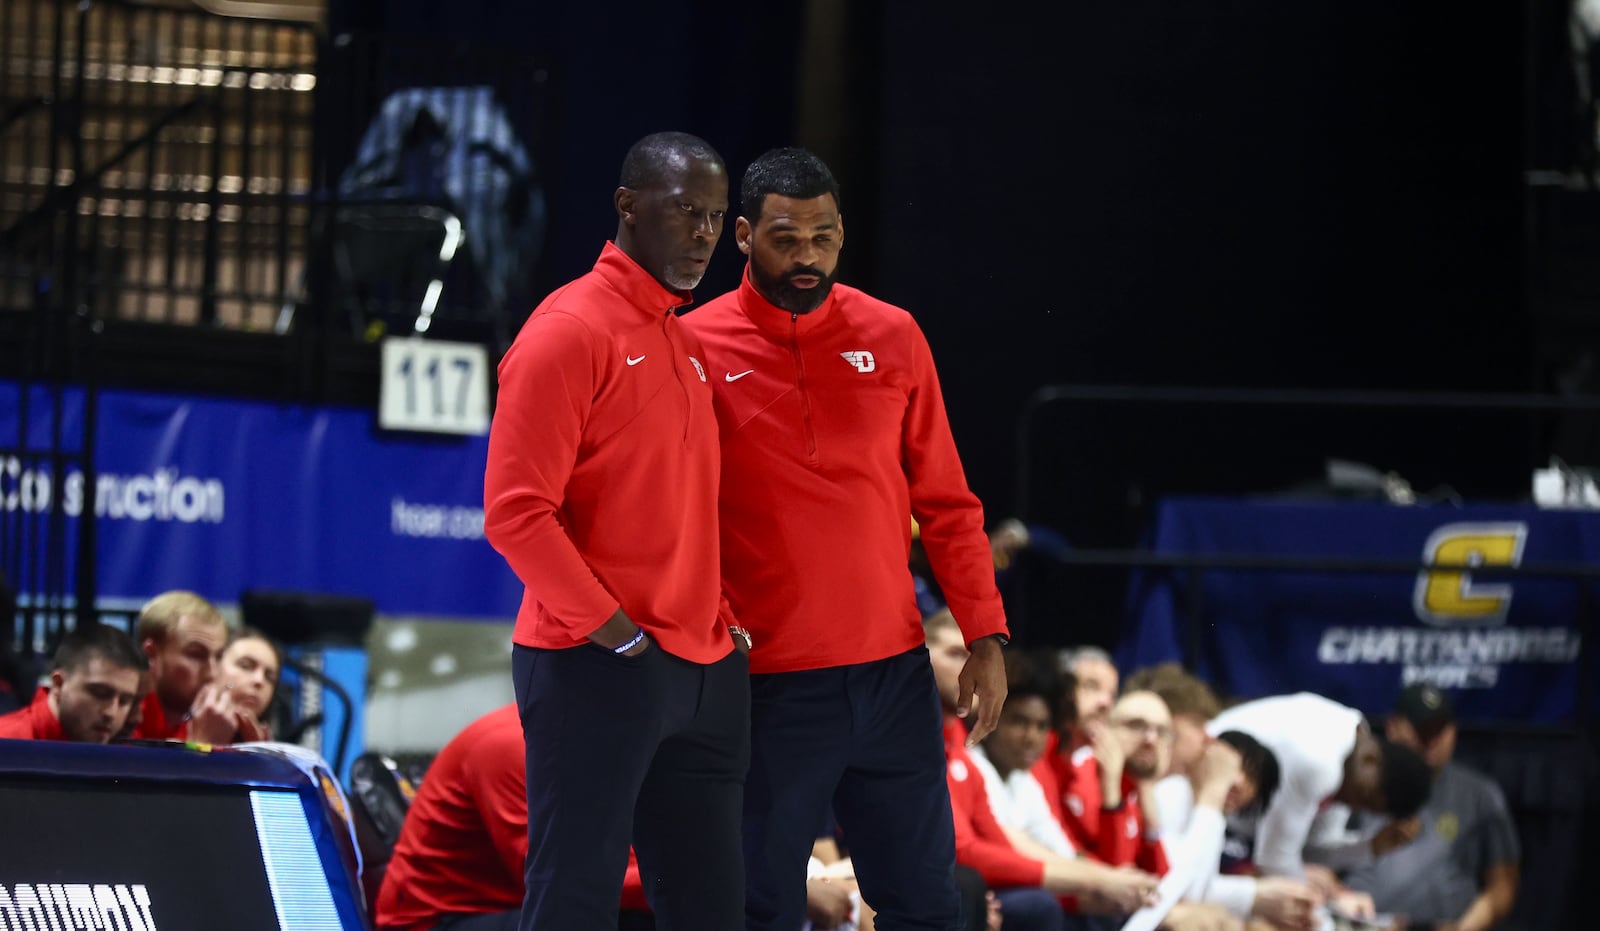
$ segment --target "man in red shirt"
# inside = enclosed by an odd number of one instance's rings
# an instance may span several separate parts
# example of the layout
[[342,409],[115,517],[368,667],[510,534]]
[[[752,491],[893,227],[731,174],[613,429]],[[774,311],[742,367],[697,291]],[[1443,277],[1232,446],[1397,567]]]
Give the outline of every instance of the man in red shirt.
[[735,238],[749,260],[742,285],[684,318],[704,346],[722,441],[721,533],[723,586],[733,612],[752,631],[752,753],[744,814],[748,929],[790,929],[803,918],[807,854],[830,806],[855,863],[861,891],[883,929],[950,927],[959,910],[937,704],[909,567],[911,517],[917,520],[932,569],[974,653],[963,679],[963,713],[979,694],[977,737],[991,730],[1005,689],[998,649],[1008,635],[979,500],[970,492],[948,424],[931,351],[910,314],[833,280],[844,237],[838,186],[826,165],[804,149],[776,149],[759,156],[745,172]]
[[106,625],[92,624],[69,631],[58,647],[48,685],[39,687],[31,704],[0,717],[0,738],[73,741],[105,744],[118,734],[138,699],[141,679],[147,666],[146,659],[126,633]]
[[485,533],[527,588],[513,634],[513,678],[524,727],[529,837],[523,928],[596,929],[614,926],[631,836],[656,913],[671,927],[709,931],[743,929],[743,868],[739,832],[742,785],[749,758],[749,678],[744,643],[719,597],[717,493],[720,478],[716,420],[699,342],[680,325],[676,310],[689,302],[723,229],[728,179],[722,158],[704,141],[684,133],[659,133],[634,144],[624,161],[614,203],[619,219],[615,243],[607,243],[592,271],[555,291],[534,311],[499,365],[500,393],[490,435],[485,484]]
[[943,740],[958,862],[979,872],[1000,898],[1006,931],[1055,931],[1067,923],[1058,896],[1089,894],[1126,914],[1146,904],[1156,888],[1156,878],[1132,868],[1115,869],[1086,858],[1061,856],[1031,844],[1032,854],[1019,851],[1010,832],[999,824],[980,769],[967,748],[967,729],[954,711],[960,695],[959,676],[968,655],[959,629],[947,611],[930,616],[924,624],[928,652],[943,711]]
[[1132,865],[1163,875],[1168,864],[1156,832],[1146,827],[1156,823],[1154,783],[1167,772],[1172,736],[1171,716],[1164,702],[1152,691],[1126,693],[1114,704],[1105,723],[1085,728],[1090,743],[1071,752],[1060,751],[1036,763],[1036,770],[1048,767],[1061,787],[1061,815],[1073,844],[1109,865]]
[[227,624],[219,611],[208,600],[193,592],[174,590],[155,596],[141,608],[134,635],[147,657],[153,686],[136,710],[138,717],[132,737],[155,740],[189,740],[217,744],[230,743],[238,728],[238,715],[221,683],[214,682],[218,659],[228,640]]
[[1103,727],[1117,698],[1119,681],[1119,673],[1106,651],[1096,646],[1082,646],[1064,651],[1062,655],[1062,670],[1069,686],[1068,700],[1071,704],[1070,713],[1062,729],[1070,749],[1075,750],[1090,744],[1090,729]]
[[[523,870],[528,844],[522,729],[516,705],[510,703],[477,719],[449,742],[434,759],[407,814],[398,843],[387,866],[374,911],[378,928],[423,931],[440,927],[459,929],[515,929],[525,891]],[[631,861],[623,882],[622,907],[628,910],[647,909],[637,867]]]

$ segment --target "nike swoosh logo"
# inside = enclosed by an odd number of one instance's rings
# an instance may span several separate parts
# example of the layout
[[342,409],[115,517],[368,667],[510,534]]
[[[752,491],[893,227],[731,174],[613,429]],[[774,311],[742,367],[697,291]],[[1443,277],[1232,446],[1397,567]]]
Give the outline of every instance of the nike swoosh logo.
[[628,356],[625,361],[628,366],[635,366],[644,360],[646,356],[643,354],[637,357]]
[[734,382],[748,375],[753,373],[753,370],[747,370],[736,375],[730,372],[725,375],[725,380],[728,382]]

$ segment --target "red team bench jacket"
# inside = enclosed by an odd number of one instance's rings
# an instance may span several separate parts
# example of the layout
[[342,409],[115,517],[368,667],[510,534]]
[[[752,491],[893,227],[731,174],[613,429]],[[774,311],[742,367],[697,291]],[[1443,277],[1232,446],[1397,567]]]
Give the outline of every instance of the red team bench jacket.
[[[752,673],[783,672],[869,662],[903,653],[923,644],[924,636],[909,570],[910,517],[915,515],[933,569],[967,641],[1006,630],[980,503],[968,488],[950,429],[930,348],[908,312],[837,283],[822,305],[807,315],[792,314],[769,303],[751,284],[747,270],[742,285],[682,318],[703,347],[722,441],[721,530],[724,590],[735,618],[752,631],[755,647],[750,656]],[[804,566],[799,576],[784,567]]]
[[36,691],[31,703],[0,717],[0,738],[7,739],[40,740],[68,740],[56,714],[49,708],[49,690],[41,685]]
[[1075,847],[1112,866],[1134,866],[1157,875],[1165,875],[1169,865],[1160,840],[1148,836],[1138,801],[1138,784],[1125,772],[1121,781],[1122,802],[1115,809],[1104,808],[1099,776],[1099,765],[1091,747],[1083,746],[1070,753],[1061,750],[1056,735],[1051,734],[1045,753],[1031,771],[1042,785],[1053,812]]
[[1035,887],[1042,885],[1045,870],[1043,862],[1018,852],[994,817],[983,778],[964,747],[968,732],[961,720],[951,715],[945,715],[943,733],[947,764],[947,782],[950,792],[955,829],[957,862],[978,871],[990,888]]
[[512,639],[523,646],[558,649],[578,646],[620,606],[668,652],[701,665],[721,660],[733,649],[718,591],[718,533],[714,517],[719,471],[716,425],[701,352],[674,312],[690,295],[669,291],[613,244],[608,242],[593,270],[551,294],[534,311],[498,367],[500,392],[485,474],[485,534],[527,587]]

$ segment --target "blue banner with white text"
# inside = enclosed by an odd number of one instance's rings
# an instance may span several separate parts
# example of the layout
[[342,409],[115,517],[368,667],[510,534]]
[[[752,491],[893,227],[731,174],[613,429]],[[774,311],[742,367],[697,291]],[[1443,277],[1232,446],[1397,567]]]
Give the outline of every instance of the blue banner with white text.
[[[21,546],[22,562],[14,583],[24,596],[71,595],[74,575],[69,558],[59,592],[37,591],[39,580],[53,578],[40,561],[49,550],[46,514],[57,499],[72,518],[91,505],[97,515],[97,586],[102,599],[139,600],[172,588],[192,589],[220,603],[234,603],[247,588],[307,591],[369,597],[383,614],[511,621],[519,608],[522,586],[483,536],[482,483],[488,438],[381,433],[372,411],[107,390],[99,394],[96,436],[96,476],[92,495],[76,466],[54,471],[47,456],[54,435],[71,451],[82,434],[83,394],[70,388],[62,394],[58,425],[50,389],[34,386],[25,400],[14,383],[0,382],[0,507],[10,546]],[[74,553],[75,521],[67,520],[66,554]],[[23,417],[29,434],[17,449]]]
[[1133,582],[1129,631],[1118,656],[1124,670],[1194,654],[1195,671],[1225,694],[1244,698],[1309,689],[1373,714],[1386,713],[1405,684],[1425,680],[1450,691],[1464,720],[1571,723],[1579,712],[1584,631],[1593,629],[1600,606],[1600,583],[1593,579],[1493,572],[1494,567],[1600,566],[1600,514],[1512,505],[1396,506],[1374,503],[1170,499],[1160,505],[1151,535],[1154,552],[1203,556],[1286,556],[1460,566],[1461,571],[1345,572],[1190,569],[1144,572]]

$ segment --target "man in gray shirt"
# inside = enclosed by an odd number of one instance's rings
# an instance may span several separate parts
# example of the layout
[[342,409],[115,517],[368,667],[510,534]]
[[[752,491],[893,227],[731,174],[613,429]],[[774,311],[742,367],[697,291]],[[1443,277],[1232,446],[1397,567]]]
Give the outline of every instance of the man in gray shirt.
[[1351,870],[1344,879],[1349,887],[1370,892],[1379,911],[1405,916],[1413,927],[1432,927],[1440,931],[1483,931],[1503,920],[1513,907],[1518,885],[1520,852],[1516,833],[1500,788],[1487,777],[1452,761],[1456,736],[1453,708],[1448,695],[1431,685],[1414,684],[1404,689],[1386,726],[1389,740],[1413,747],[1436,773],[1429,799],[1419,813],[1420,831],[1413,842],[1397,847]]

